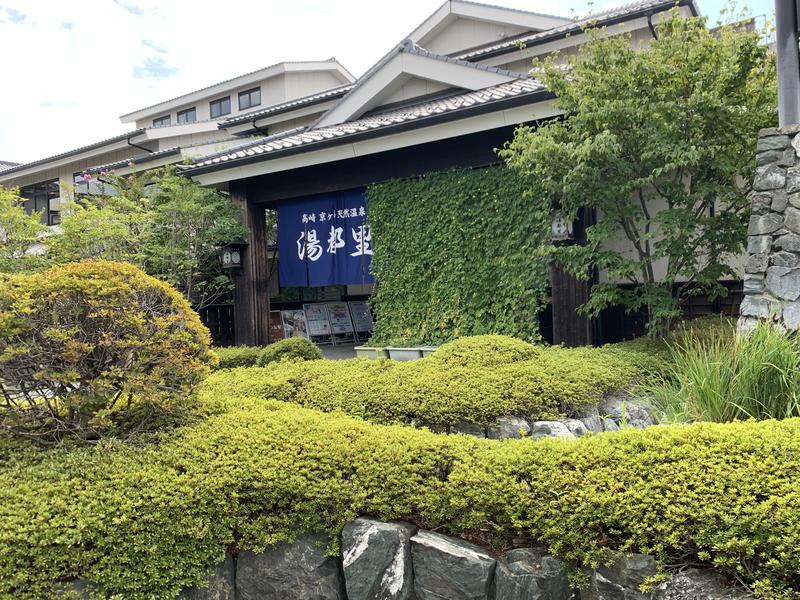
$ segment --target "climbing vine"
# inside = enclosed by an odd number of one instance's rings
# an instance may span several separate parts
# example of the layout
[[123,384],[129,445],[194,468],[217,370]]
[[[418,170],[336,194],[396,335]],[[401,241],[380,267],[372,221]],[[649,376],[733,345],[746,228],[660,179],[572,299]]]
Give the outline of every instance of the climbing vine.
[[383,344],[438,344],[460,336],[493,333],[512,335],[528,340],[539,339],[538,314],[544,305],[548,281],[546,266],[534,257],[536,248],[541,245],[547,226],[547,216],[536,209],[524,193],[529,187],[521,175],[504,167],[432,173],[415,179],[391,180],[367,188],[368,216],[374,244],[372,267],[378,283],[372,302],[377,318],[373,342]]

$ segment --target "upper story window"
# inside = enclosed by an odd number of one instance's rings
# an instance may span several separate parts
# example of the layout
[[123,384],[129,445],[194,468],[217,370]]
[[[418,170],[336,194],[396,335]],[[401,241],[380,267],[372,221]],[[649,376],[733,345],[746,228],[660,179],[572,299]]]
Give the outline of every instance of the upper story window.
[[30,214],[41,211],[42,215],[42,221],[48,225],[55,225],[60,223],[60,191],[59,180],[54,180],[20,188],[20,195],[24,200],[24,207],[26,212]]
[[196,107],[191,108],[177,112],[177,121],[179,124],[196,122],[197,118]]
[[260,88],[254,88],[240,93],[239,94],[239,110],[243,110],[260,105],[261,101]]
[[169,126],[171,123],[171,119],[170,115],[163,116],[153,119],[153,127]]
[[230,95],[210,102],[210,110],[211,118],[217,118],[221,116],[229,114],[231,112],[231,108]]

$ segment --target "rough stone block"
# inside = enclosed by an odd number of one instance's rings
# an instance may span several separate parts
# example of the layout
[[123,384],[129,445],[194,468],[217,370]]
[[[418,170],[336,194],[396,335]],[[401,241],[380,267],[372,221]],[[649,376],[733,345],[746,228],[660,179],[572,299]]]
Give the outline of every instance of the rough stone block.
[[476,424],[464,421],[460,421],[458,424],[451,428],[451,433],[457,433],[482,438],[487,436],[483,427]]
[[411,545],[414,575],[414,588],[417,600],[488,600],[491,596],[496,564],[496,560],[480,547],[467,542],[422,530],[411,538]]
[[788,207],[785,209],[784,220],[784,227],[794,233],[800,233],[800,209],[793,207]]
[[188,588],[183,590],[179,597],[180,600],[235,600],[235,563],[232,555],[227,555],[224,561],[220,562],[210,573],[208,578],[207,585]]
[[783,250],[791,252],[800,252],[800,235],[791,233],[776,238],[773,243],[773,247],[777,250]]
[[740,315],[747,317],[754,317],[765,318],[769,317],[776,308],[776,302],[764,296],[758,295],[746,295],[742,301],[740,307]]
[[785,125],[778,128],[778,134],[784,134],[788,135],[791,137],[797,134],[800,130],[800,124],[788,124],[790,125]]
[[797,208],[800,208],[800,191],[792,194],[788,194],[787,197],[788,204]]
[[751,215],[762,215],[771,212],[771,208],[773,200],[773,194],[769,192],[751,192],[748,197],[751,205]]
[[601,421],[604,432],[619,431],[620,429],[619,425],[611,418],[605,417],[601,417]]
[[599,403],[598,408],[600,414],[612,420],[617,424],[624,423],[627,427],[644,428],[654,424],[655,422],[648,410],[639,403],[635,402],[633,398],[624,391],[620,391],[608,395]]
[[773,266],[768,268],[765,283],[767,290],[775,296],[784,300],[794,301],[800,298],[800,269],[793,269],[786,267]]
[[[800,167],[792,167],[785,170],[785,182],[787,195],[793,193],[800,191]],[[768,174],[764,173],[768,181],[777,181],[779,177],[775,172]],[[776,166],[775,169],[781,168]],[[768,170],[770,167],[766,167]]]
[[[787,182],[787,169],[780,167],[775,164],[762,166],[757,168],[753,186],[756,191],[764,191],[782,188]],[[800,176],[798,178],[798,189],[800,189]],[[791,168],[790,171],[796,168]]]
[[778,213],[783,213],[788,205],[788,196],[785,190],[775,190],[772,194],[772,202],[770,206],[770,211]]
[[797,266],[800,261],[800,255],[790,252],[780,251],[770,255],[771,264],[777,266],[792,268]]
[[568,429],[574,436],[579,437],[589,435],[590,431],[584,422],[578,419],[564,419],[563,422]]
[[766,253],[757,253],[749,255],[745,268],[745,273],[752,274],[764,273],[768,267],[769,261],[769,255]]
[[748,235],[753,236],[770,234],[780,229],[783,225],[783,217],[775,213],[769,213],[764,215],[752,215],[750,221],[748,229]]
[[667,580],[657,585],[652,594],[653,600],[754,600],[754,596],[725,578],[720,574],[710,570],[701,570],[692,568],[673,575]]
[[559,559],[546,555],[543,549],[527,548],[510,550],[506,556],[498,561],[495,582],[495,600],[566,600],[572,597],[572,593],[563,564]]
[[534,439],[538,439],[546,437],[553,437],[574,439],[575,437],[565,424],[559,421],[536,421],[531,423],[531,437]]
[[64,582],[57,585],[54,591],[54,596],[60,600],[89,600],[94,597],[99,591],[99,587],[93,582],[86,579],[75,579],[75,580]]
[[747,245],[747,250],[748,254],[768,252],[771,248],[772,244],[772,236],[766,235],[754,235],[748,236]]
[[597,406],[590,406],[582,409],[578,412],[577,417],[586,427],[590,432],[599,433],[603,431],[602,423]]
[[[758,167],[775,163],[777,164],[783,156],[785,150],[779,149],[775,149],[771,150],[767,150],[756,154],[756,166]],[[791,152],[795,152],[792,148]]]
[[342,542],[343,568],[348,600],[411,600],[413,596],[414,582],[411,555],[410,538],[418,531],[415,526],[403,523],[388,523],[360,518],[345,526],[342,532]]
[[784,150],[777,162],[778,166],[783,166],[790,167],[795,165],[797,161],[797,157],[796,152],[792,146]]
[[487,437],[491,439],[504,439],[526,437],[530,435],[530,426],[527,421],[521,418],[512,416],[501,416],[496,419],[494,423],[490,424],[487,428]]
[[791,141],[791,145],[794,149],[797,155],[800,156],[800,136],[795,136]]
[[782,313],[783,323],[787,330],[792,331],[797,331],[800,327],[800,302],[788,302],[783,307]]
[[336,558],[326,556],[327,536],[321,534],[301,535],[293,543],[281,543],[263,553],[243,552],[238,555],[236,575],[237,600],[342,600],[346,598],[344,586]]
[[745,294],[750,294],[761,293],[764,289],[764,276],[761,274],[749,274],[744,276],[743,285],[743,290]]
[[647,578],[657,574],[657,565],[652,556],[637,554],[626,554],[620,556],[610,567],[602,566],[593,571],[589,571],[589,585],[587,590],[582,590],[581,600],[650,600],[650,595],[641,592],[641,586]]
[[788,147],[790,143],[790,139],[788,135],[775,133],[775,135],[763,136],[759,137],[757,143],[756,152],[759,153],[772,150],[782,150]]

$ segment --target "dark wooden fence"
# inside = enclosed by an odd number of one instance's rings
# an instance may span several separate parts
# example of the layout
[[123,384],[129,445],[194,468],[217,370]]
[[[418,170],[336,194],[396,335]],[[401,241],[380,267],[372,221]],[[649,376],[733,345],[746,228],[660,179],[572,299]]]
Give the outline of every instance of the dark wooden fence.
[[234,309],[232,304],[220,304],[216,305],[210,305],[199,310],[198,313],[202,321],[209,329],[215,346],[228,346],[235,345],[234,322]]

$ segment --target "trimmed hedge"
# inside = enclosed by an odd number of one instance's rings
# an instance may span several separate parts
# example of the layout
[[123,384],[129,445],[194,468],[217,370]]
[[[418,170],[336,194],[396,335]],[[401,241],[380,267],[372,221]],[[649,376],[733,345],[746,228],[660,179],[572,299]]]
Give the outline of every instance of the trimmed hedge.
[[452,426],[462,421],[485,425],[502,415],[516,415],[536,419],[549,419],[598,402],[604,394],[658,369],[660,361],[649,354],[620,345],[594,348],[537,347],[513,338],[490,335],[464,338],[445,344],[428,358],[410,362],[355,360],[278,364],[263,370],[253,369],[214,374],[203,384],[203,396],[210,401],[227,394],[287,401],[327,412],[341,410],[351,415],[384,424],[411,423],[427,425],[438,428]]
[[438,434],[405,427],[375,425],[339,414],[325,414],[284,403],[240,400],[235,408],[164,437],[159,444],[140,449],[115,442],[69,451],[37,452],[33,447],[0,454],[0,597],[22,600],[47,597],[55,581],[80,576],[99,582],[115,599],[174,598],[182,587],[203,580],[207,567],[222,559],[228,547],[257,550],[305,531],[322,530],[334,533],[359,514],[408,521],[505,548],[514,537],[544,543],[566,560],[589,565],[608,559],[611,549],[653,553],[669,564],[702,562],[739,576],[769,598],[800,591],[800,487],[796,486],[800,461],[800,420],[662,427],[625,431],[576,440],[509,440],[504,442]]
[[275,362],[287,360],[298,360],[302,361],[311,360],[319,360],[323,359],[323,354],[317,345],[306,338],[298,337],[293,337],[281,340],[270,345],[264,348],[258,359],[258,365],[263,366]]
[[223,347],[215,348],[214,351],[219,359],[218,369],[229,369],[233,368],[255,366],[263,349],[262,347],[254,346],[234,346],[230,347]]

